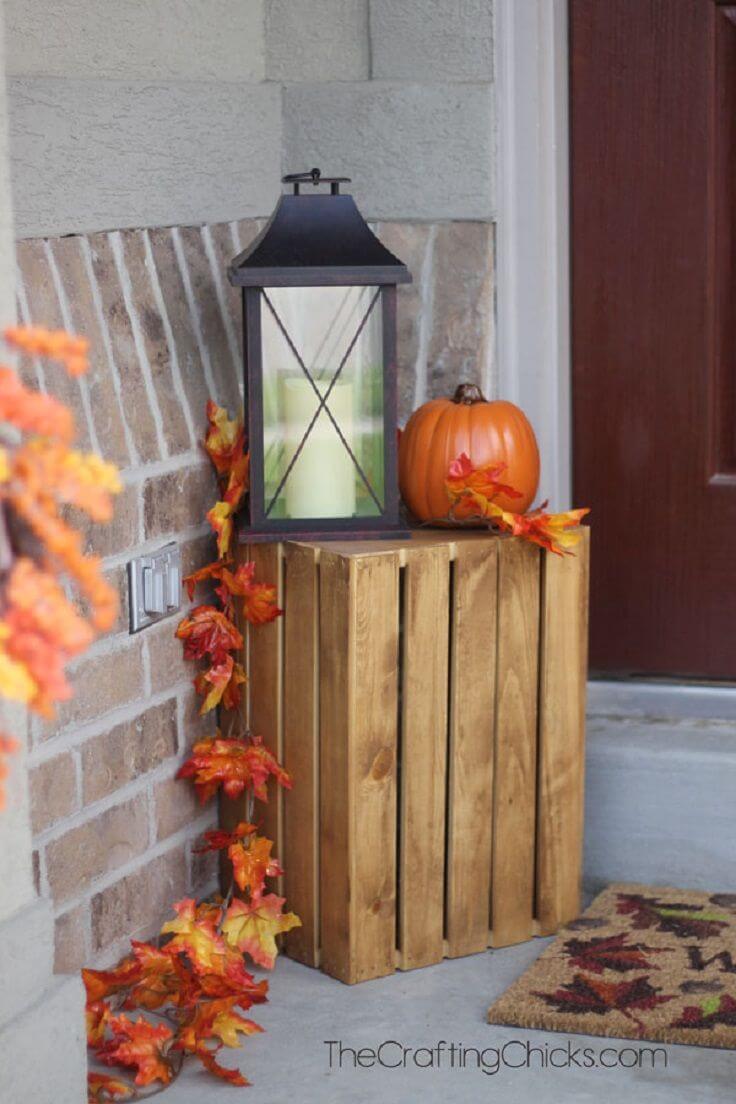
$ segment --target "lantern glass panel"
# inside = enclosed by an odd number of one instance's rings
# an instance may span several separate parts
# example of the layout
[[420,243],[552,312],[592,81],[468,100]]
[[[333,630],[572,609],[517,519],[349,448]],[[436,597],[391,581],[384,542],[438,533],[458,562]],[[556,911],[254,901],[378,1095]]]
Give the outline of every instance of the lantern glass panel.
[[376,517],[384,510],[384,419],[382,301],[381,288],[365,286],[332,287],[275,287],[262,290],[261,303],[264,484],[264,510],[268,519]]

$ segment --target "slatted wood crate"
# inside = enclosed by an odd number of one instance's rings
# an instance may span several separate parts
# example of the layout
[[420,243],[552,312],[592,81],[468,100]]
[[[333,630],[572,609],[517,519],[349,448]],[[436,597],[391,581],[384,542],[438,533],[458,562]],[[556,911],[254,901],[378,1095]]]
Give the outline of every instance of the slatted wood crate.
[[[286,936],[288,955],[350,983],[551,933],[578,912],[581,869],[588,576],[588,531],[573,557],[557,557],[521,541],[481,532],[422,531],[406,542],[282,543],[241,549],[241,557],[256,559],[259,578],[277,581],[284,618],[252,632],[249,651],[251,729],[267,738],[294,777],[293,791],[272,794],[263,820],[286,872],[281,888],[303,925]],[[243,816],[237,803],[226,802],[221,813],[227,825]]]

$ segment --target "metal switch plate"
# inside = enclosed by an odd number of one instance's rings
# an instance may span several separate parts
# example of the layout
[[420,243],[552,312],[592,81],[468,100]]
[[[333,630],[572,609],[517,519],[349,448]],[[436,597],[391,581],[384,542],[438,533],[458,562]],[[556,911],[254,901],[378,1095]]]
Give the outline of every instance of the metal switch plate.
[[128,563],[130,623],[130,632],[134,633],[178,610],[181,603],[181,571],[179,546],[174,541],[154,553],[140,557]]

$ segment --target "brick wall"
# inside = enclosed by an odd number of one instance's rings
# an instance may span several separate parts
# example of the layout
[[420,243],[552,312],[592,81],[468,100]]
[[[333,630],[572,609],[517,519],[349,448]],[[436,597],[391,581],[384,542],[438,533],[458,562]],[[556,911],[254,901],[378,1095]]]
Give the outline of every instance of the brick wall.
[[[76,694],[52,724],[33,723],[29,763],[37,877],[41,890],[52,897],[56,916],[56,969],[69,972],[84,963],[108,963],[126,950],[129,937],[145,938],[157,930],[171,903],[186,893],[202,893],[214,883],[214,865],[192,854],[192,842],[213,819],[214,809],[197,807],[190,786],[173,778],[192,740],[212,725],[198,718],[190,664],[183,662],[173,617],[134,636],[128,634],[125,567],[130,557],[175,539],[181,544],[185,572],[212,559],[213,547],[203,517],[215,493],[214,480],[199,445],[208,395],[233,409],[239,402],[241,332],[238,295],[226,284],[225,263],[252,239],[261,223],[247,220],[232,224],[114,232],[18,242],[18,312],[21,320],[84,332],[92,342],[91,372],[80,381],[40,371],[33,381],[58,393],[76,411],[81,445],[97,449],[121,466],[125,486],[111,525],[89,528],[89,548],[100,554],[121,595],[121,614],[115,629],[73,667]],[[415,284],[401,289],[399,339],[401,421],[424,398],[451,391],[460,379],[472,379],[493,390],[493,226],[487,223],[406,223],[380,223],[380,237],[413,269]]]

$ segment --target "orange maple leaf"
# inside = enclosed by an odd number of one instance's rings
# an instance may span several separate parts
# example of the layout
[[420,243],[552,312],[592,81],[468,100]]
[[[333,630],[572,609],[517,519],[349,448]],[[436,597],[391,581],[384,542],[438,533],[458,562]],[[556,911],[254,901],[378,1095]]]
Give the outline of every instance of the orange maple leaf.
[[250,459],[249,454],[245,453],[234,461],[230,469],[229,475],[223,498],[224,502],[230,506],[233,514],[237,511],[243,497],[249,488],[249,465]]
[[226,602],[230,596],[243,596],[243,614],[248,621],[255,625],[265,624],[277,618],[283,611],[276,606],[277,591],[274,585],[254,581],[256,565],[252,561],[238,566],[234,574],[225,568],[221,573],[221,584],[217,591],[222,600]]
[[589,513],[589,508],[575,509],[561,513],[551,514],[545,512],[544,504],[539,508],[525,515],[513,515],[508,519],[509,531],[515,536],[519,536],[548,550],[559,555],[571,554],[570,549],[580,541],[582,535],[579,529],[582,518]]
[[193,598],[194,594],[197,585],[201,582],[212,579],[220,579],[223,569],[232,564],[231,560],[228,559],[224,560],[217,560],[187,575],[183,580],[183,584],[186,588],[190,602]]
[[12,369],[6,366],[0,366],[0,420],[9,423],[23,432],[34,432],[44,437],[53,438],[69,443],[74,437],[75,433],[74,421],[70,410],[53,396],[39,393],[26,387]]
[[182,952],[188,957],[198,972],[220,974],[224,972],[229,950],[210,919],[201,919],[197,918],[195,901],[189,897],[174,904],[174,909],[177,914],[176,919],[166,922],[161,929],[161,935],[171,934],[173,938],[165,945],[170,952]]
[[132,1096],[134,1092],[133,1087],[126,1082],[106,1074],[95,1072],[89,1072],[87,1076],[88,1088],[88,1104],[102,1104],[106,1101],[113,1099],[122,1099]]
[[[0,734],[0,811],[5,807],[6,796],[3,782],[8,777],[9,769],[6,760],[6,756],[19,750],[20,746],[19,742],[13,738]],[[1,673],[2,669],[2,663],[0,663],[0,691],[4,692]]]
[[493,500],[497,495],[502,494],[510,498],[522,498],[522,494],[509,485],[500,482],[499,478],[508,466],[503,463],[486,465],[479,468],[474,468],[467,453],[463,453],[449,465],[446,486],[452,501],[468,492],[487,500]]
[[186,659],[201,659],[208,655],[215,661],[221,660],[227,652],[243,647],[243,637],[236,627],[222,611],[211,605],[200,605],[178,624],[176,636],[184,641],[184,654]]
[[163,948],[132,940],[131,944],[136,962],[140,968],[140,975],[132,984],[122,1007],[129,1008],[141,1007],[150,1010],[160,1009],[164,1004],[186,1005],[195,1000],[199,992],[199,986],[191,972],[187,969],[177,952],[170,945]]
[[[71,689],[65,677],[64,668],[69,659],[86,649],[94,638],[92,627],[76,610],[53,575],[26,557],[20,557],[14,563],[7,582],[5,597],[6,607],[0,627],[0,652],[4,660],[0,665],[0,687],[5,695],[27,701],[31,708],[46,716],[53,716],[53,703],[66,700],[71,696]],[[18,664],[30,680],[27,694],[23,684],[17,690]]]
[[4,329],[4,338],[9,345],[28,355],[58,361],[63,364],[70,376],[77,376],[84,374],[88,368],[88,360],[89,342],[87,338],[61,330],[52,331],[38,326],[11,326]]
[[[229,962],[223,975],[203,974],[198,977],[202,994],[212,998],[233,997],[236,1004],[246,1010],[254,1004],[264,1003],[268,998],[268,982],[265,978],[257,983],[244,967],[242,956],[237,952],[231,951],[233,957]],[[236,960],[243,968],[237,972],[234,968]]]
[[14,451],[10,465],[9,479],[22,483],[27,492],[31,492],[50,508],[55,504],[72,505],[84,511],[95,521],[109,521],[113,513],[112,496],[121,492],[122,486],[116,466],[93,453],[84,453],[68,448],[65,443],[39,437],[33,437]]
[[214,738],[209,737],[195,744],[190,757],[178,771],[177,777],[182,778],[192,777],[201,801],[205,802],[222,786],[228,797],[237,798],[247,786],[251,789],[258,800],[267,801],[266,781],[272,775],[280,785],[291,789],[291,779],[259,737],[240,738],[223,738],[218,731]]
[[209,399],[206,408],[206,414],[209,425],[203,445],[219,476],[229,473],[233,465],[241,456],[244,448],[245,436],[243,424],[239,419],[230,420],[227,411]]
[[256,826],[247,822],[241,822],[230,832],[219,829],[204,831],[203,836],[204,843],[201,847],[193,848],[194,853],[202,853],[221,850],[244,839],[248,836],[254,834],[257,830]]
[[104,1039],[106,1024],[110,1014],[110,1007],[105,1001],[99,1000],[87,1004],[85,1011],[86,1033],[88,1046],[94,1047],[100,1044]]
[[247,676],[241,664],[236,662],[233,666],[233,670],[229,681],[224,688],[222,699],[222,704],[226,710],[235,710],[240,706],[241,696],[240,686],[244,684],[248,681]]
[[217,548],[219,557],[224,558],[228,556],[231,546],[233,533],[232,508],[228,502],[218,501],[206,515],[207,520],[217,537]]
[[140,965],[133,956],[127,956],[112,970],[97,970],[85,968],[81,971],[86,991],[88,1007],[118,993],[122,990],[130,987],[141,975],[141,969]]
[[236,1048],[240,1046],[238,1032],[247,1035],[258,1033],[263,1030],[257,1023],[240,1015],[235,1009],[237,998],[233,997],[211,999],[196,1006],[190,1017],[182,1026],[174,1045],[175,1049],[196,1052],[205,1040],[219,1039],[221,1044]]
[[206,1045],[202,1044],[195,1052],[196,1056],[210,1073],[236,1086],[244,1087],[250,1085],[249,1081],[237,1070],[224,1067],[217,1062],[215,1055],[217,1051],[209,1050]]
[[166,1057],[166,1049],[173,1037],[173,1031],[164,1024],[152,1025],[141,1016],[134,1022],[122,1013],[108,1019],[108,1026],[114,1036],[96,1051],[97,1058],[106,1065],[120,1065],[136,1069],[135,1085],[144,1086],[158,1080],[167,1085],[171,1081],[173,1072],[171,1064]]
[[505,510],[495,503],[494,499],[499,493],[509,497],[520,497],[514,489],[496,481],[504,466],[489,466],[479,469],[474,468],[464,453],[450,465],[446,485],[451,502],[450,519],[456,521],[484,519],[499,531],[520,537],[559,555],[570,554],[568,550],[579,541],[581,536],[578,528],[583,517],[589,513],[589,509],[577,509],[555,514],[546,513],[546,503],[525,515]]
[[202,716],[222,703],[226,709],[236,709],[240,702],[240,686],[248,680],[243,667],[234,661],[232,655],[224,655],[222,659],[212,664],[208,670],[201,673],[193,680],[196,692],[204,698],[200,711]]
[[293,913],[282,914],[285,899],[272,894],[260,897],[257,901],[245,902],[237,898],[232,901],[222,925],[222,932],[229,945],[243,953],[248,953],[255,963],[269,969],[273,967],[277,954],[276,935],[302,925],[300,919]]
[[242,1007],[247,1009],[253,1003],[259,1003],[266,999],[267,986],[256,985],[253,977],[246,969],[242,955],[233,950],[216,929],[211,918],[204,917],[192,899],[186,899],[173,905],[178,917],[163,926],[161,930],[163,935],[172,934],[173,938],[166,945],[170,952],[181,954],[191,963],[196,973],[196,981],[202,993],[209,996],[234,996]]
[[248,890],[252,901],[261,897],[265,886],[265,877],[278,877],[284,873],[276,860],[271,857],[273,842],[265,837],[253,836],[246,845],[241,841],[235,841],[228,847],[228,854],[233,866],[233,875],[236,883],[242,891]]

